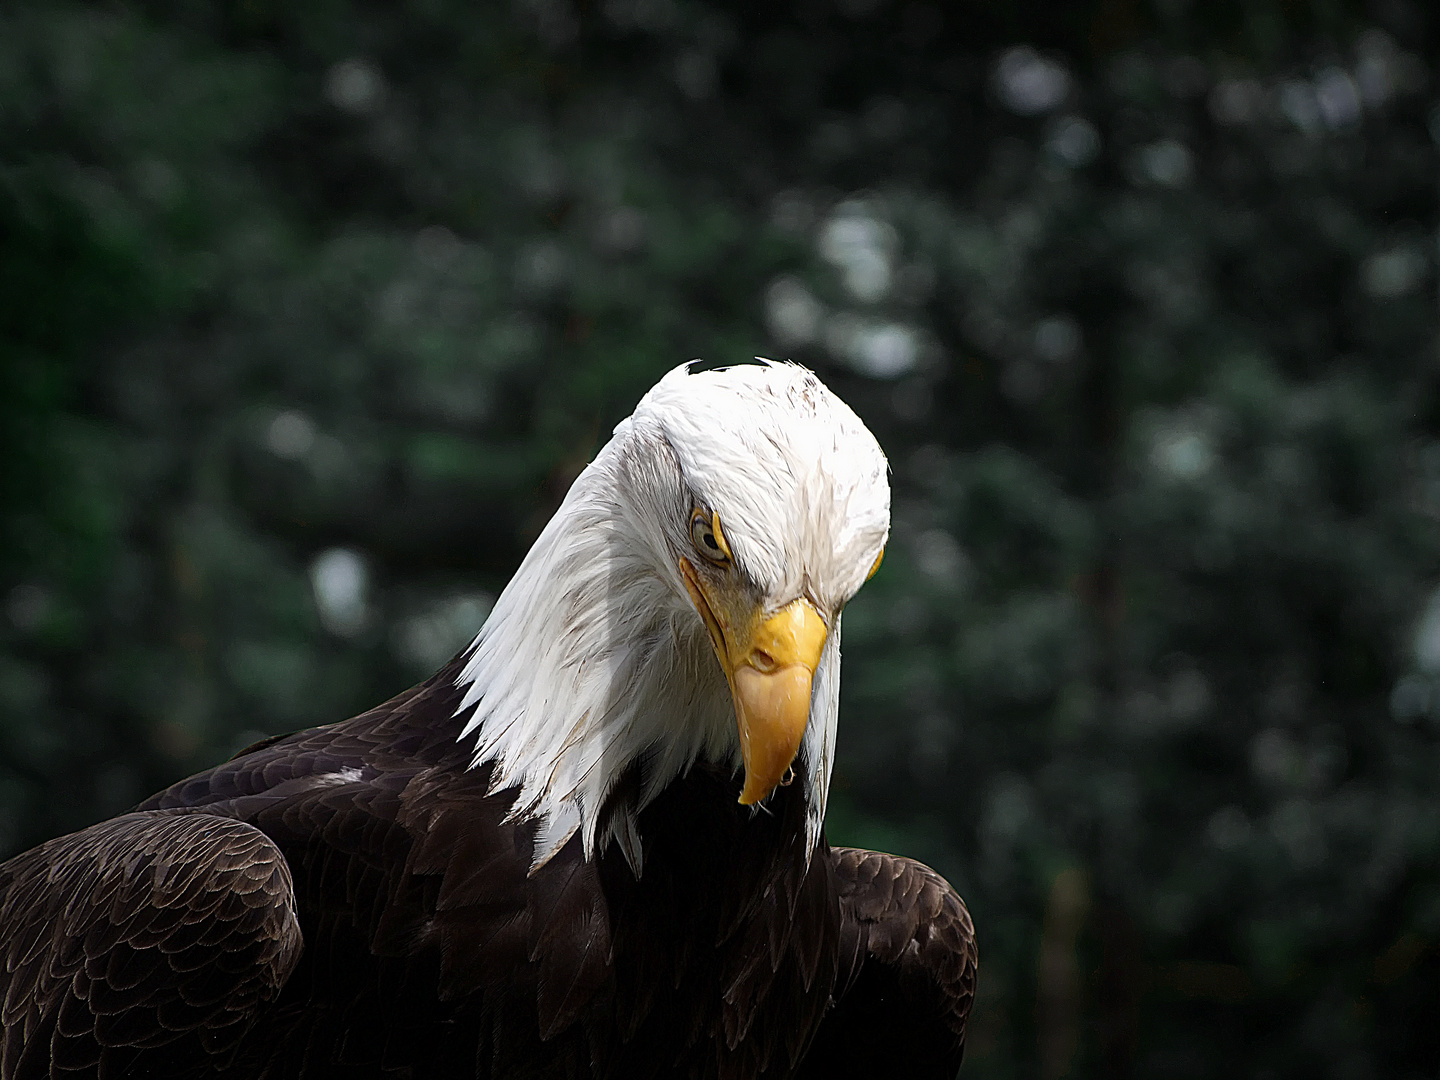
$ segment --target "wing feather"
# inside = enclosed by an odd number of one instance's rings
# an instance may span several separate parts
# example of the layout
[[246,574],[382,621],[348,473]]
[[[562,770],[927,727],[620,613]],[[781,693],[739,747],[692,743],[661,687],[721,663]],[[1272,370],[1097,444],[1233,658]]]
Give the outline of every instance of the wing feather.
[[142,1052],[168,1047],[167,1067],[182,1067],[182,1042],[196,1054],[222,1054],[233,1048],[261,1002],[275,998],[298,959],[301,942],[288,866],[279,850],[254,826],[215,815],[164,811],[132,813],[51,841],[0,866],[0,1079],[86,1069],[102,1076],[124,1073]]
[[886,1075],[952,1080],[962,1059],[966,1024],[975,993],[978,959],[973,924],[962,900],[940,875],[914,860],[865,850],[838,848],[831,853],[841,906],[840,967],[834,1006],[824,1020],[798,1074],[802,1078],[838,1078]]

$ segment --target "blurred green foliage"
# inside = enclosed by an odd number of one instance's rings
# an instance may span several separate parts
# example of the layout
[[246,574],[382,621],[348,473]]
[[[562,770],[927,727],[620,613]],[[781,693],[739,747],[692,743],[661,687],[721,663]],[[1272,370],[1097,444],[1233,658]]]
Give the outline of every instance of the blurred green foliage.
[[1123,1],[1063,5],[817,0],[782,9],[681,0],[517,0],[516,4],[155,3],[11,3],[0,17],[0,852],[91,822],[267,733],[343,718],[423,677],[468,639],[570,480],[648,385],[675,362],[788,355],[817,369],[876,430],[894,465],[894,535],[884,567],[847,613],[844,718],[831,839],[918,854],[952,877],[975,912],[984,959],[967,1076],[1432,1076],[1440,1058],[1440,400],[1437,396],[1435,19],[1419,4]]

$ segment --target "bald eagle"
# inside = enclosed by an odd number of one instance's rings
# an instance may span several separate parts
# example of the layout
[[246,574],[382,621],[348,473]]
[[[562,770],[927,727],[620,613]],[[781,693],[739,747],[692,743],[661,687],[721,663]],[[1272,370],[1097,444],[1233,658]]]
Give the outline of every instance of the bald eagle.
[[469,647],[426,682],[351,720],[269,739],[152,797],[132,812],[44,844],[0,866],[0,1079],[73,1077],[383,1078],[954,1077],[977,976],[973,927],[960,897],[930,868],[892,855],[829,847],[822,830],[836,737],[842,608],[879,564],[890,524],[886,460],[871,433],[813,374],[795,365],[765,364],[665,375],[576,481]]

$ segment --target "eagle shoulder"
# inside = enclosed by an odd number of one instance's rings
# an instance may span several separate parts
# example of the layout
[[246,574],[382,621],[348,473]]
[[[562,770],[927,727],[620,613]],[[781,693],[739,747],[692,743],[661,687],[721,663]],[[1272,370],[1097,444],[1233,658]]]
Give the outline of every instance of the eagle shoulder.
[[860,849],[837,848],[830,851],[841,911],[839,974],[832,1008],[826,1015],[798,1076],[837,1078],[896,1074],[940,1080],[952,1080],[962,1060],[966,1025],[975,994],[978,964],[974,927],[963,901],[944,878],[923,864],[907,858]]
[[289,870],[281,853],[263,833],[247,823],[203,813],[152,811],[127,814],[51,841],[0,865],[0,1079],[50,1075],[54,1068],[117,1076],[143,1052],[147,1062],[190,1071],[228,1058],[264,1003],[277,997],[299,958],[302,945]]

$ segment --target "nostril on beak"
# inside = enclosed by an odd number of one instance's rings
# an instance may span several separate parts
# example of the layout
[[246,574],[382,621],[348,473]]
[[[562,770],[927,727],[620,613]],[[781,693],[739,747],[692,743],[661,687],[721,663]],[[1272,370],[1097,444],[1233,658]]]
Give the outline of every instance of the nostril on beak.
[[751,653],[750,660],[751,665],[763,673],[768,673],[776,669],[777,665],[773,657],[763,649],[756,649]]

